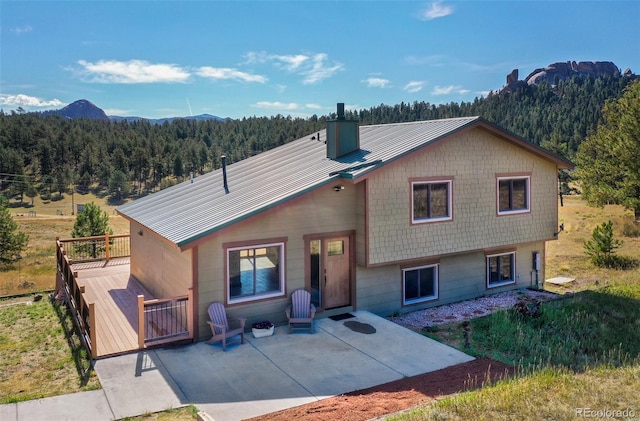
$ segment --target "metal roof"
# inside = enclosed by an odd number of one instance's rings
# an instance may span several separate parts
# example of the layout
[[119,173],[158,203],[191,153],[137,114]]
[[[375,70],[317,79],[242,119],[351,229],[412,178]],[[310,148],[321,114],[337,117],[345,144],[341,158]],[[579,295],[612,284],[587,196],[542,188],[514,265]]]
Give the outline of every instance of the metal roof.
[[[364,177],[367,173],[428,144],[482,121],[479,116],[381,125],[360,126],[360,149],[336,159],[327,159],[325,143],[312,138],[316,133],[227,166],[229,193],[224,193],[222,168],[184,182],[126,204],[117,209],[121,215],[142,225],[180,247],[186,246],[193,241],[328,183],[344,178],[358,179]],[[326,140],[326,130],[319,133],[321,140]]]

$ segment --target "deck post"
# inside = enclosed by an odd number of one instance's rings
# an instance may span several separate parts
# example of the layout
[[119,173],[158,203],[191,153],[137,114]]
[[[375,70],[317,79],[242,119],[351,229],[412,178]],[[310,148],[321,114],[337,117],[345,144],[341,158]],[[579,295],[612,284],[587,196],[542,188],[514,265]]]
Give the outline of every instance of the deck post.
[[188,318],[188,330],[190,339],[194,340],[194,314],[193,312],[194,308],[194,304],[193,302],[194,298],[193,289],[191,286],[188,290],[187,310]]
[[138,349],[144,349],[145,345],[145,331],[144,308],[144,295],[137,295],[138,309]]
[[95,309],[95,303],[88,303],[89,313],[90,327],[89,331],[90,333],[91,349],[92,359],[97,359],[98,355],[97,346],[97,331]]
[[109,262],[110,258],[109,238],[109,233],[105,233],[105,250],[106,262]]

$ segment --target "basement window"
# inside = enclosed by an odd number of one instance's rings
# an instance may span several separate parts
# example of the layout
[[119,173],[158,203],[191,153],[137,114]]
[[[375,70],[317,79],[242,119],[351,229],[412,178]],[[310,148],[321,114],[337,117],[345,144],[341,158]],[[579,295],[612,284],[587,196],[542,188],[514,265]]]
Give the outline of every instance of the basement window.
[[438,299],[438,264],[417,267],[407,268],[402,270],[403,282],[403,304],[408,305]]
[[515,252],[500,254],[486,256],[487,264],[487,288],[497,287],[516,283],[515,272]]

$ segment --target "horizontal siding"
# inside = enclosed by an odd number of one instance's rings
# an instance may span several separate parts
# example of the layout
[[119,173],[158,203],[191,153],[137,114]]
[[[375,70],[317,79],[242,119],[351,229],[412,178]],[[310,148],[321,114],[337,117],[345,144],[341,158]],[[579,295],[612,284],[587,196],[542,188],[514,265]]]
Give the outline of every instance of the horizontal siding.
[[[532,252],[544,250],[544,242],[537,242],[532,244],[519,245],[516,250],[516,283],[502,287],[486,289],[486,255],[482,251],[442,257],[439,260],[439,299],[409,306],[402,307],[402,272],[399,265],[391,265],[372,268],[357,267],[358,279],[358,310],[368,310],[381,315],[387,316],[397,313],[404,313],[493,294],[510,290],[530,287],[535,285],[535,274],[532,270]],[[540,274],[541,279],[544,272],[544,267]]]
[[257,321],[267,319],[277,324],[287,322],[284,311],[289,302],[289,296],[293,290],[305,287],[305,273],[304,236],[318,233],[349,231],[356,229],[356,189],[354,185],[346,184],[345,189],[339,192],[334,191],[332,186],[323,187],[307,194],[303,198],[275,208],[214,235],[198,247],[200,339],[210,338],[210,329],[207,324],[207,307],[212,301],[225,302],[224,243],[287,237],[286,250],[286,296],[267,300],[229,306],[228,311],[232,316],[248,318],[247,325]]
[[138,224],[130,223],[131,241],[131,274],[143,284],[147,290],[157,298],[168,298],[187,294],[187,290],[192,286],[191,251],[181,252],[178,248],[160,240]]

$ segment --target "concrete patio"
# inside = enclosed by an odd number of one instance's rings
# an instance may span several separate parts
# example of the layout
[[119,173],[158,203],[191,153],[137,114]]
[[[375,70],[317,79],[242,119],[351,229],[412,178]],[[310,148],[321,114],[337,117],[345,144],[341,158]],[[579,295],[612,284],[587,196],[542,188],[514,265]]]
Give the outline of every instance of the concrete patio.
[[[318,319],[315,323],[315,333],[287,333],[287,327],[278,327],[274,336],[256,339],[247,333],[245,345],[231,345],[225,353],[218,344],[208,345],[202,342],[192,345],[152,350],[98,360],[94,366],[104,390],[18,403],[14,410],[5,404],[0,412],[7,420],[57,419],[54,409],[66,411],[61,416],[65,419],[86,419],[88,413],[92,419],[116,419],[193,404],[218,421],[244,419],[316,401],[325,398],[436,370],[472,360],[470,356],[365,311],[352,312],[355,317],[344,320]],[[344,322],[356,322],[355,330],[348,327]],[[358,330],[368,330],[376,333],[362,333]]]

